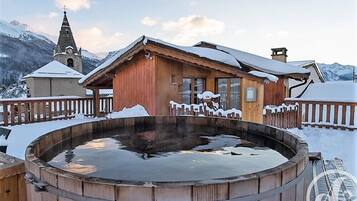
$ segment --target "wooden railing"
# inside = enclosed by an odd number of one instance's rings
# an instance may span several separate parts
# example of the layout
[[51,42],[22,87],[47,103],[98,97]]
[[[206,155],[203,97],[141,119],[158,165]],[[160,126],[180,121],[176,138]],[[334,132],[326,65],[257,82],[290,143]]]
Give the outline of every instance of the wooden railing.
[[[89,97],[40,97],[38,98],[16,99],[4,99],[0,100],[0,104],[3,110],[2,115],[2,121],[0,124],[4,126],[10,125],[23,124],[60,119],[66,119],[73,118],[77,114],[83,114],[87,116],[93,116],[95,111],[94,104],[94,99]],[[110,113],[112,110],[112,106],[113,102],[112,97],[100,97],[100,101],[99,108],[100,112],[105,113]]]
[[205,109],[207,108],[202,105],[197,105],[195,106],[191,105],[188,107],[183,105],[179,107],[178,107],[175,105],[169,105],[170,115],[177,116],[182,116],[186,115],[195,116],[203,116],[222,117],[236,119],[241,119],[241,115],[240,111],[236,110],[230,110],[226,111],[220,110],[214,111]]
[[300,116],[303,125],[310,125],[313,127],[321,127],[347,129],[352,130],[357,129],[357,119],[356,110],[357,102],[345,102],[323,101],[317,101],[305,100],[291,99],[285,101],[288,103],[298,103],[300,110],[299,116]]
[[285,129],[288,128],[301,128],[301,121],[299,115],[299,108],[297,105],[292,109],[288,109],[287,107],[283,107],[274,109],[265,109],[263,115],[263,124]]

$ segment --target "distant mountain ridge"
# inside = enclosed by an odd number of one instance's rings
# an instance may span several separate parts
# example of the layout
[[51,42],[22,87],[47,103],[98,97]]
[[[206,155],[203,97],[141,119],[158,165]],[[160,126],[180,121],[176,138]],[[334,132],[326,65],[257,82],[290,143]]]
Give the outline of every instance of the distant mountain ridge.
[[[29,30],[29,27],[25,24],[15,21],[10,22],[10,23],[0,20],[0,86],[6,86],[17,83],[23,76],[39,68],[53,60],[53,50],[55,46],[55,43],[45,36],[41,34],[35,33]],[[83,73],[86,74],[96,67],[101,59],[96,55],[85,50],[82,51]]]
[[352,80],[353,76],[353,68],[356,68],[357,71],[357,69],[356,66],[350,65],[344,65],[337,63],[330,64],[318,63],[318,65],[326,81],[337,81],[348,80]]

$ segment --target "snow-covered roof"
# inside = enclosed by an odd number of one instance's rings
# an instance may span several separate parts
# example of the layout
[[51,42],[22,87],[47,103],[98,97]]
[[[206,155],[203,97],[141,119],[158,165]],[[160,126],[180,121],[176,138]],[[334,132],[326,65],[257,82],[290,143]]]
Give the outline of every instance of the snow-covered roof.
[[193,54],[197,56],[221,63],[227,64],[234,67],[241,68],[239,62],[231,55],[221,51],[209,48],[202,47],[188,46],[180,46],[165,42],[161,40],[145,36],[142,36],[123,49],[119,50],[111,57],[104,62],[81,79],[80,79],[79,83],[82,83],[90,77],[102,70],[110,66],[111,64],[136,45],[143,42],[143,45],[147,45],[149,43],[153,43],[161,45],[168,47],[187,53]]
[[271,74],[266,73],[259,71],[250,71],[249,74],[251,74],[255,76],[265,78],[270,81],[275,82],[277,82],[279,78]]
[[[99,94],[102,95],[113,95],[113,89],[99,89]],[[93,95],[93,91],[89,89],[86,89],[86,95],[91,96]]]
[[330,81],[332,82],[318,83],[314,83],[309,85],[307,89],[300,98],[289,98],[286,100],[301,100],[322,101],[326,101],[349,102],[357,102],[357,83],[355,83],[351,81]]
[[315,70],[321,81],[322,82],[326,81],[325,80],[322,73],[321,72],[320,68],[316,62],[314,61],[316,60],[303,60],[299,61],[291,61],[287,63],[295,66],[298,66],[304,68],[308,68],[309,66],[313,66]]
[[84,75],[73,69],[57,61],[53,61],[49,63],[33,72],[23,77],[24,78],[29,78],[33,77],[40,78],[82,78]]
[[302,67],[313,64],[316,62],[313,60],[303,60],[299,61],[290,61],[286,63],[296,66],[298,66]]
[[300,74],[308,74],[311,72],[307,70],[306,69],[295,66],[288,63],[285,63],[253,54],[239,50],[211,43],[205,42],[201,42],[196,45],[196,46],[200,46],[200,44],[206,44],[211,45],[216,47],[216,49],[220,50],[229,54],[236,58],[238,61],[244,64],[254,68],[257,70],[267,73],[275,75],[279,75]]

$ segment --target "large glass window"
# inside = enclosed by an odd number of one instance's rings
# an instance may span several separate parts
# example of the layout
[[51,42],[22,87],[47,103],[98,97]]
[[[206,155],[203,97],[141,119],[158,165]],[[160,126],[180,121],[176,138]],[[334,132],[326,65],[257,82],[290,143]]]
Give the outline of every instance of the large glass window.
[[182,97],[183,103],[189,104],[193,104],[191,103],[197,104],[199,101],[197,97],[197,94],[203,93],[205,89],[205,80],[200,78],[183,78],[182,93]]
[[233,78],[231,79],[230,80],[230,107],[233,108],[240,109],[240,79],[238,78]]
[[217,80],[217,93],[220,94],[220,104],[221,108],[226,109],[227,103],[227,98],[228,94],[227,93],[228,89],[227,91],[228,83],[228,79],[222,78],[221,78]]
[[240,109],[240,78],[220,78],[218,79],[217,80],[217,93],[221,94],[220,100],[220,104],[221,108],[225,110],[233,108]]
[[182,92],[182,97],[183,103],[188,104],[192,103],[191,102],[191,91],[192,93],[191,86],[191,79],[189,78],[185,78],[183,79]]

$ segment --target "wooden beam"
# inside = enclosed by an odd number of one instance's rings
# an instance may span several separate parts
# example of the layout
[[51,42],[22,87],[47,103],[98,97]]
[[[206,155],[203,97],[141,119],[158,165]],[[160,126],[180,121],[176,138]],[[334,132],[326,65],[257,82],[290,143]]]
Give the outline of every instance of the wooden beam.
[[94,102],[93,106],[94,106],[93,110],[94,112],[94,116],[98,117],[99,115],[100,117],[100,99],[99,88],[94,88],[93,90],[92,88],[93,94],[93,98]]

